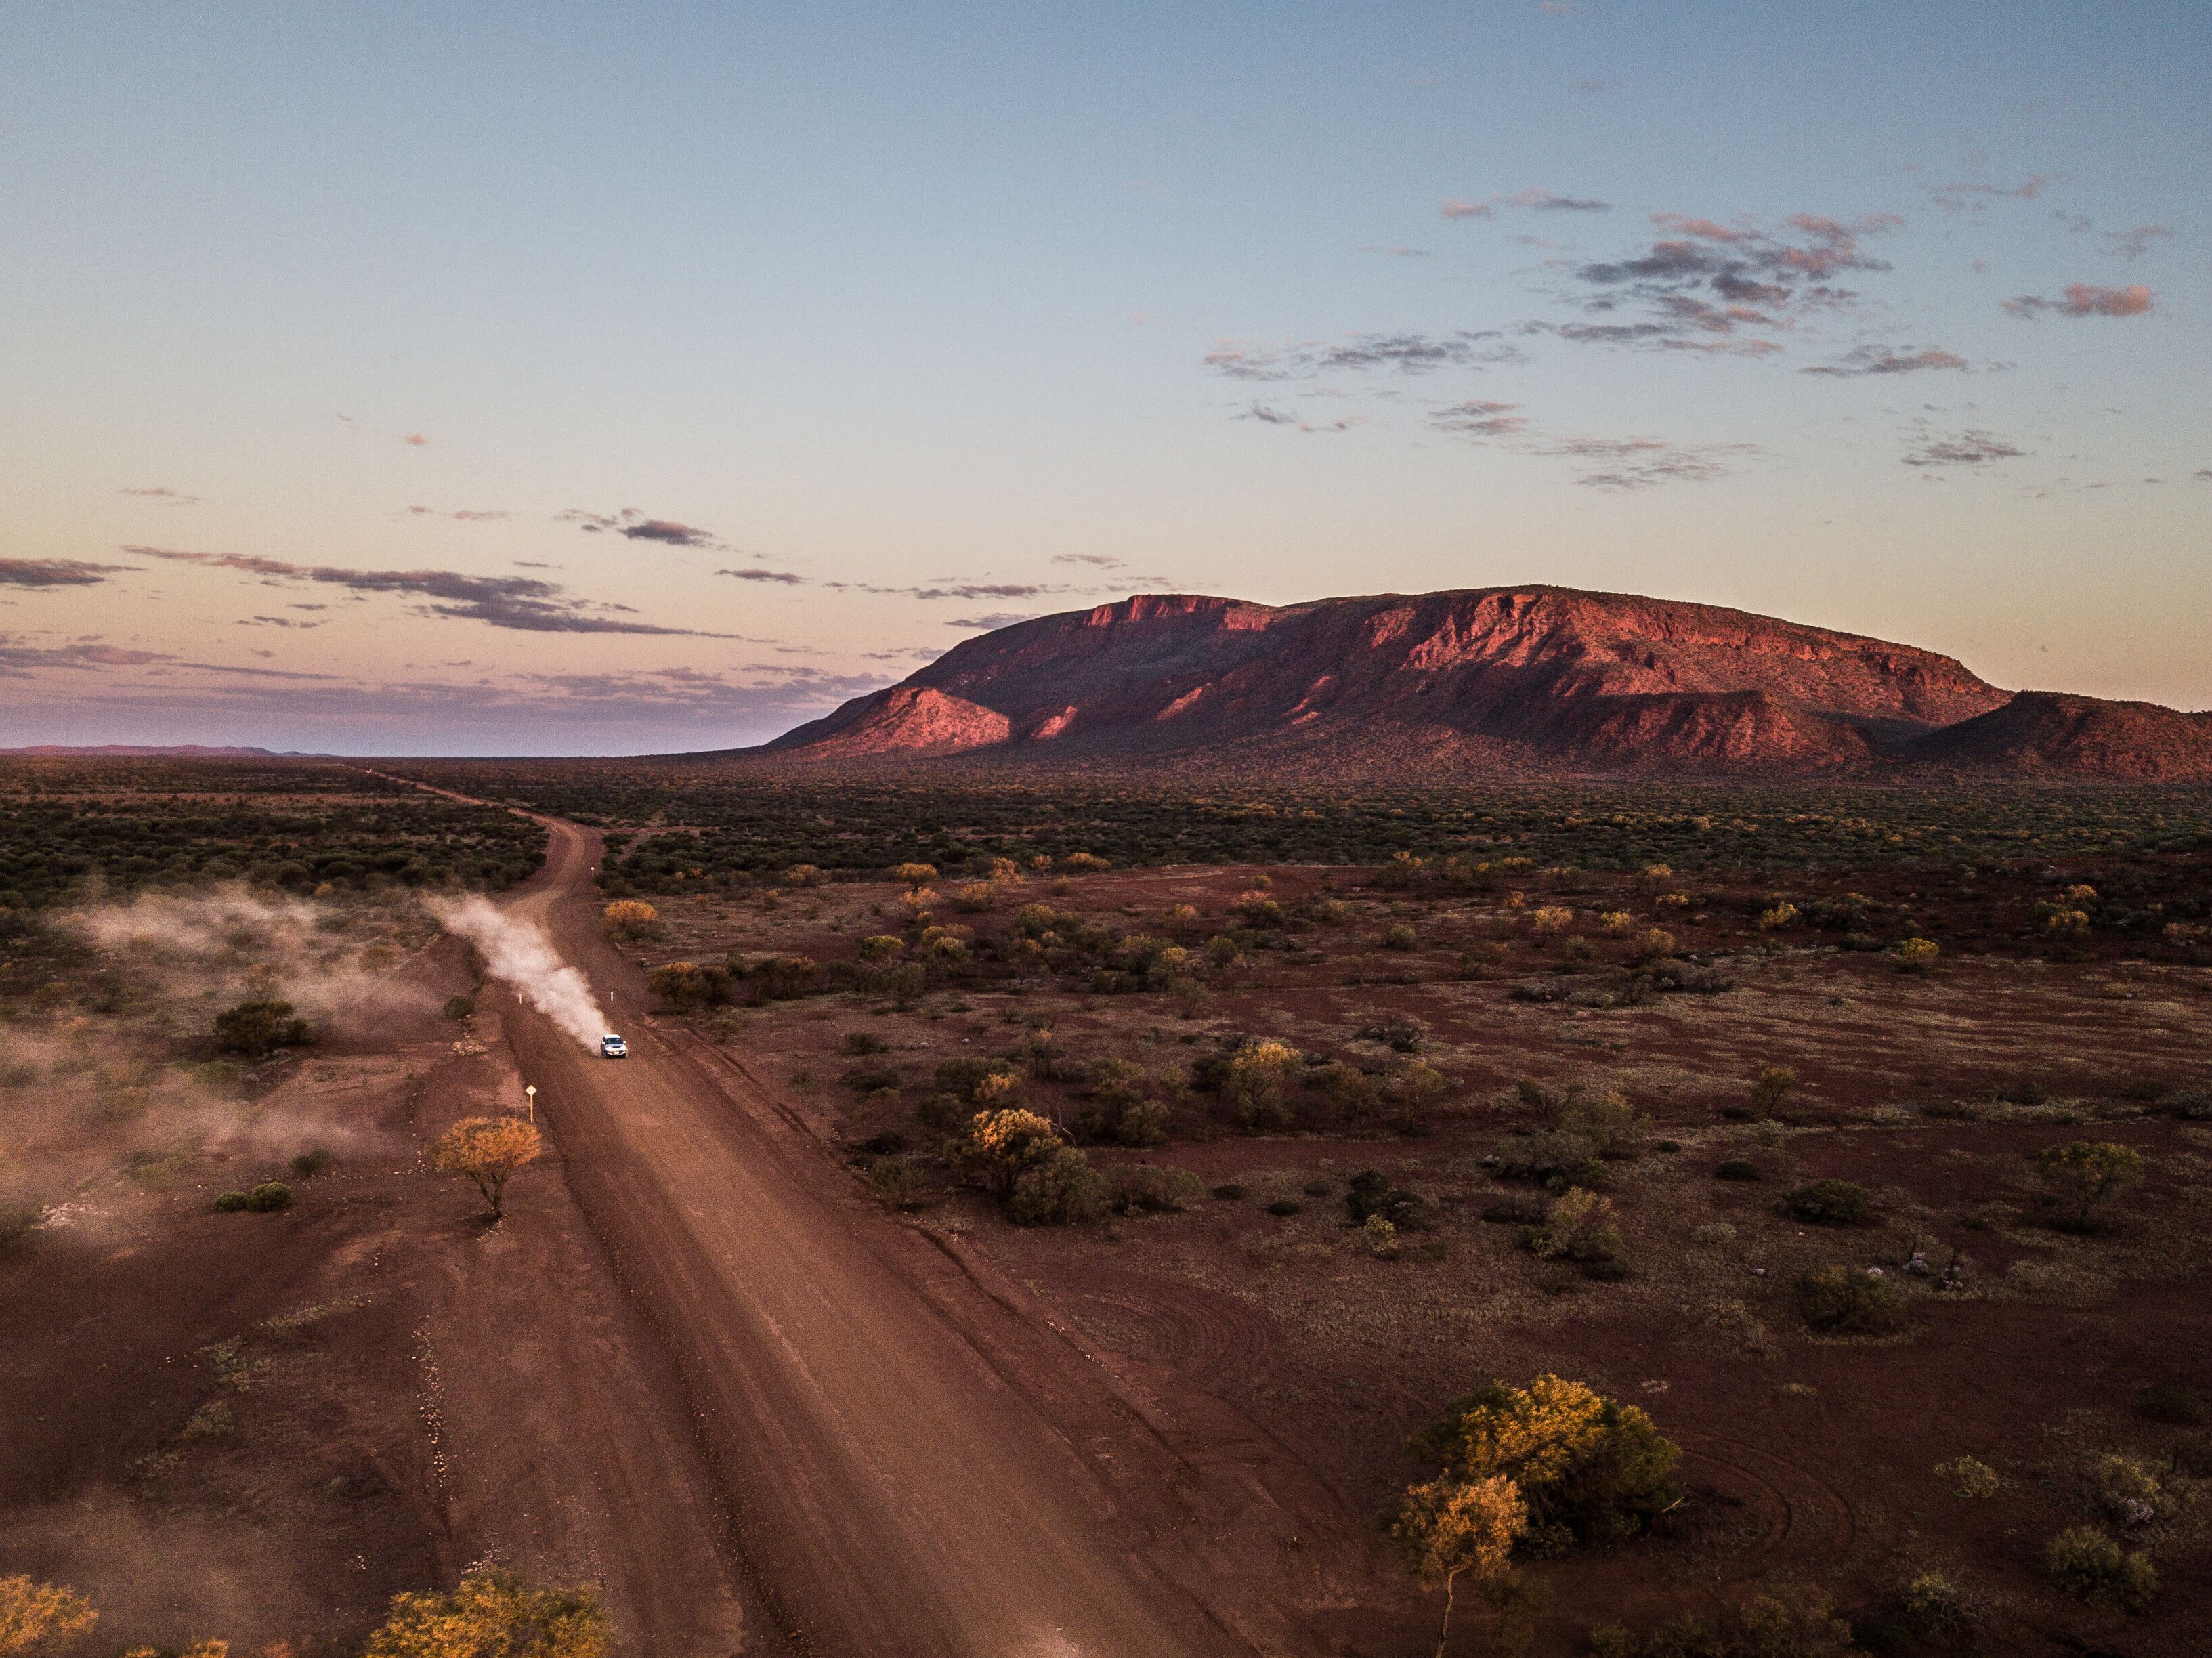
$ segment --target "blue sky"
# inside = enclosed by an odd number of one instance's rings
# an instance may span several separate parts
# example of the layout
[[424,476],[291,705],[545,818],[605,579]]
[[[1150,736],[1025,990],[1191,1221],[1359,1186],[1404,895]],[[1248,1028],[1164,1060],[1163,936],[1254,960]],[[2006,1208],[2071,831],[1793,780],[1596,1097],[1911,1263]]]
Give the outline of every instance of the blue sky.
[[1336,593],[1549,581],[1723,603],[1949,650],[1996,682],[2212,705],[2204,176],[2212,10],[2185,3],[1816,7],[1516,0],[1446,8],[915,9],[742,6],[17,7],[0,15],[0,741],[229,741],[358,751],[627,752],[750,742],[896,677],[983,625],[1162,588],[1290,602]]

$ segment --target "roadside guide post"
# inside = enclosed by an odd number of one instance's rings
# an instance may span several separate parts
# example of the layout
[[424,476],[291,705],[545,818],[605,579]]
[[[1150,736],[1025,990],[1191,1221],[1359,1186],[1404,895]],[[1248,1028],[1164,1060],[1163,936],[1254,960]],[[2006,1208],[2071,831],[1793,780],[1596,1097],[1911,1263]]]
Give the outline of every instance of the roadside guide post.
[[527,1098],[530,1121],[534,1126],[535,1115],[535,1096],[538,1091],[535,1084],[526,1084],[524,1090]]

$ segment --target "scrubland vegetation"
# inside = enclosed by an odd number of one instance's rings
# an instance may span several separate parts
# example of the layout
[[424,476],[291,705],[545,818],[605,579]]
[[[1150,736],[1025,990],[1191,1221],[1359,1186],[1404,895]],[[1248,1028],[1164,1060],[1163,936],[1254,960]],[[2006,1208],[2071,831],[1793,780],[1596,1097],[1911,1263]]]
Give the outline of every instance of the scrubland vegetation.
[[[1174,802],[1131,793],[661,786],[647,769],[408,767],[428,779],[616,823],[596,904],[663,1028],[744,1064],[848,1169],[856,1212],[994,1258],[1095,1347],[1231,1404],[1322,1477],[1382,1577],[1332,1639],[1370,1656],[1443,1636],[1443,1649],[1699,1658],[2020,1649],[2028,1631],[2124,1654],[2191,1649],[2212,1567],[2212,848],[2202,800],[2179,793],[1699,791]],[[346,1225],[379,1158],[461,1239],[514,1236],[546,1142],[489,1090],[384,1139],[298,1108],[365,1052],[362,1016],[436,939],[415,888],[507,884],[542,855],[520,819],[288,765],[230,772],[198,795],[159,766],[99,788],[64,767],[0,797],[16,893],[0,924],[0,1275],[25,1294],[78,1206],[158,1205],[210,1230],[162,1248],[255,1253],[283,1229]],[[515,1613],[515,1652],[591,1655],[610,1638],[591,1598],[487,1576],[392,1606],[389,1598],[351,1623],[348,1655],[444,1654],[429,1632]],[[253,1323],[132,1459],[129,1501],[155,1515],[246,1436],[293,1337]],[[461,954],[403,1004],[421,1053],[489,1066],[488,1015]],[[68,1652],[103,1650],[45,1571],[1,1582]],[[109,820],[168,823],[193,860],[131,850]],[[53,824],[81,864],[25,876]]]
[[[1092,1272],[1139,1272],[1154,1297],[1232,1297],[1263,1322],[1271,1356],[1218,1384],[1366,1498],[1447,1624],[1449,1650],[1574,1650],[1680,1658],[1954,1650],[2068,1606],[2148,1626],[2178,1614],[2172,1560],[2206,1560],[2212,1439],[2046,1375],[2048,1347],[2010,1309],[2137,1348],[2151,1408],[2187,1410],[2204,1318],[2120,1337],[2129,1300],[2206,1278],[2211,1014],[2198,821],[2167,797],[1962,814],[1905,799],[1856,841],[1820,812],[1765,821],[1739,796],[1697,829],[1620,814],[1571,825],[1500,807],[1514,839],[1422,841],[1442,820],[1340,820],[1402,841],[1350,868],[1146,866],[1160,845],[1064,833],[866,840],[882,863],[848,866],[833,834],[776,846],[782,868],[616,864],[609,925],[706,1041],[780,1054],[793,1096],[843,1143],[863,1195],[914,1224],[990,1235],[1082,1314]],[[1903,1388],[1926,1491],[1850,1468],[1860,1450],[1825,1439],[1826,1503],[1862,1539],[1820,1555],[1735,1561],[1729,1508],[1805,1479],[1807,1449],[1751,1423],[1800,1399],[1887,1399]],[[1697,1562],[1729,1588],[1680,1613],[1610,1622],[1576,1600],[1594,1561],[1612,1587]],[[1442,1333],[1465,1333],[1495,1379],[1445,1416],[1489,1449],[1447,1453],[1443,1424],[1414,1432],[1394,1495],[1388,1421],[1468,1385],[1468,1348]],[[2020,1366],[2033,1415],[2003,1421],[1976,1405],[1978,1369]],[[1975,1515],[1999,1491],[2043,1528],[2025,1552]],[[1549,1461],[1528,1415],[1603,1422]]]

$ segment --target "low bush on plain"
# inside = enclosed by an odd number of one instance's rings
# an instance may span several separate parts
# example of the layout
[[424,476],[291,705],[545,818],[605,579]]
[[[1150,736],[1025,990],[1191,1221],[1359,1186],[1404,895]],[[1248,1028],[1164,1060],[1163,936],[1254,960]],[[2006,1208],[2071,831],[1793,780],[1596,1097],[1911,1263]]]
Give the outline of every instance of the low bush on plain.
[[2146,1612],[2158,1594],[2158,1576],[2149,1556],[2141,1552],[2129,1552],[2106,1533],[2091,1527],[2073,1527],[2057,1533],[2046,1543],[2041,1555],[2045,1576],[2060,1592],[2093,1605],[2116,1606],[2132,1612]]
[[1832,1178],[1816,1181],[1784,1193],[1782,1206],[1792,1218],[1814,1224],[1839,1226],[1866,1224],[1875,1218],[1872,1197],[1864,1187],[1850,1181]]
[[1880,1334],[1896,1330],[1904,1320],[1903,1297],[1886,1278],[1873,1276],[1863,1270],[1837,1265],[1812,1269],[1796,1282],[1795,1297],[1798,1310],[1808,1326],[1820,1332],[1840,1334]]

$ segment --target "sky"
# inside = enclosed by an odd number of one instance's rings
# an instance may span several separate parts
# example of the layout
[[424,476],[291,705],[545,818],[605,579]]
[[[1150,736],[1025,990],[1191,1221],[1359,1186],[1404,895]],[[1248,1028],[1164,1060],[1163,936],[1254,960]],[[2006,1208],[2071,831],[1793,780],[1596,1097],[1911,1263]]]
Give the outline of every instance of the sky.
[[1456,5],[568,4],[73,4],[0,10],[0,744],[193,742],[382,754],[611,754],[697,750],[761,741],[1009,621],[1160,591],[1267,601],[1541,582],[1720,604],[1947,651],[1996,683],[2212,707],[2212,414],[2207,407],[2212,6],[2127,0],[1784,6],[1702,0],[1463,0]]

